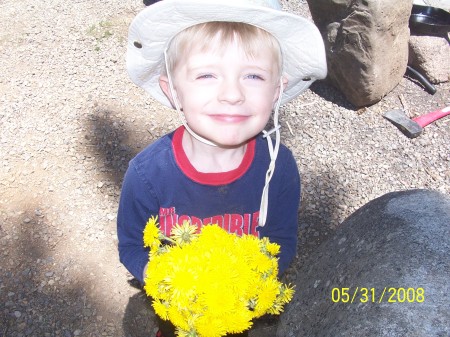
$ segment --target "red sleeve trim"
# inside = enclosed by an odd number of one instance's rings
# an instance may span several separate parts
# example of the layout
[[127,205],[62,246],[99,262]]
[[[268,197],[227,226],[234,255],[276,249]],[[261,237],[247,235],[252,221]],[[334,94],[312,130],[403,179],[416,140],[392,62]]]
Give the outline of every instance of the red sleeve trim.
[[182,145],[182,140],[185,129],[184,127],[180,127],[174,133],[172,142],[176,163],[186,176],[198,183],[206,185],[224,185],[232,183],[244,175],[252,164],[254,158],[256,141],[253,139],[247,144],[247,148],[242,161],[238,168],[230,171],[217,173],[205,173],[197,171],[192,165],[187,157]]

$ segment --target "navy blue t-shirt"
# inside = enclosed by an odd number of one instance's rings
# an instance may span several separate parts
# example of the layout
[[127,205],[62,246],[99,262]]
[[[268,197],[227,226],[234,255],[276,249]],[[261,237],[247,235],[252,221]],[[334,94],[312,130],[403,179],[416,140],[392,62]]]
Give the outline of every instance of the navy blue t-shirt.
[[123,182],[117,219],[120,260],[134,277],[143,283],[143,271],[149,257],[148,250],[143,248],[143,229],[150,216],[157,216],[161,228],[168,236],[173,225],[182,223],[186,220],[200,227],[209,224],[217,224],[228,231],[239,235],[250,234],[262,237],[268,237],[270,241],[278,243],[281,247],[279,257],[279,273],[283,273],[292,260],[296,252],[298,221],[298,210],[300,199],[300,178],[293,154],[281,144],[276,162],[276,168],[270,184],[269,193],[268,214],[265,227],[258,227],[259,210],[266,172],[270,161],[267,140],[260,135],[248,143],[244,157],[239,167],[231,171],[219,173],[203,173],[196,170],[190,163],[182,147],[183,126],[161,138],[149,146],[131,160]]

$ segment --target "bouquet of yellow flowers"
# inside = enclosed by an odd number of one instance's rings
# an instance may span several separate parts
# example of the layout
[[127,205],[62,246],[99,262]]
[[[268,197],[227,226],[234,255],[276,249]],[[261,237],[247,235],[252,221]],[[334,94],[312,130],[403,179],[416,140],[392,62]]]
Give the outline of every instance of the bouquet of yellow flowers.
[[204,226],[199,234],[197,227],[187,222],[173,227],[171,237],[164,236],[159,229],[156,217],[151,217],[144,228],[144,245],[150,248],[149,260],[144,289],[153,300],[152,304],[156,314],[165,320],[169,320],[175,325],[177,335],[181,337],[217,337],[224,336],[228,333],[238,333],[249,329],[252,325],[252,320],[265,314],[280,314],[283,310],[283,306],[291,300],[294,292],[293,288],[278,281],[278,263],[276,257],[281,247],[265,238],[261,239],[251,235],[238,236],[227,232],[217,225]]

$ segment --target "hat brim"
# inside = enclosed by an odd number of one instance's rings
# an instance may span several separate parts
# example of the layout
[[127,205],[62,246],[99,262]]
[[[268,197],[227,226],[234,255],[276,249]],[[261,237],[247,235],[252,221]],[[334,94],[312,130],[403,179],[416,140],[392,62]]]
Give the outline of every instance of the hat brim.
[[327,73],[326,59],[322,36],[316,26],[307,19],[284,11],[258,6],[253,6],[241,4],[237,1],[229,0],[219,5],[206,0],[187,1],[171,0],[164,0],[146,8],[139,13],[132,22],[129,29],[127,56],[127,67],[129,75],[132,81],[143,88],[162,104],[171,107],[171,103],[161,89],[159,83],[159,79],[164,61],[164,51],[173,37],[184,29],[201,23],[215,21],[238,22],[246,23],[261,28],[272,34],[279,42],[283,59],[283,74],[289,81],[282,98],[282,104],[289,102],[305,90],[316,80],[325,78]]

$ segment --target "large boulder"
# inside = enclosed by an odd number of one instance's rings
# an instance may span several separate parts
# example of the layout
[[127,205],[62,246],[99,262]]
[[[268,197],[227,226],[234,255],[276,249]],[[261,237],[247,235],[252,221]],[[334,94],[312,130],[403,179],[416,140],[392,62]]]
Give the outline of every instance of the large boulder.
[[408,60],[408,48],[409,32],[408,23],[412,6],[412,0],[307,0],[314,21],[322,33],[326,47],[330,82],[341,91],[352,104],[358,107],[370,105],[379,101],[399,83],[405,72]]
[[437,192],[426,190],[412,190],[387,194],[366,204],[343,222],[332,237],[321,245],[305,262],[296,281],[296,294],[281,317],[276,336],[281,337],[335,337],[358,336],[370,337],[431,336],[450,336],[450,198]]

